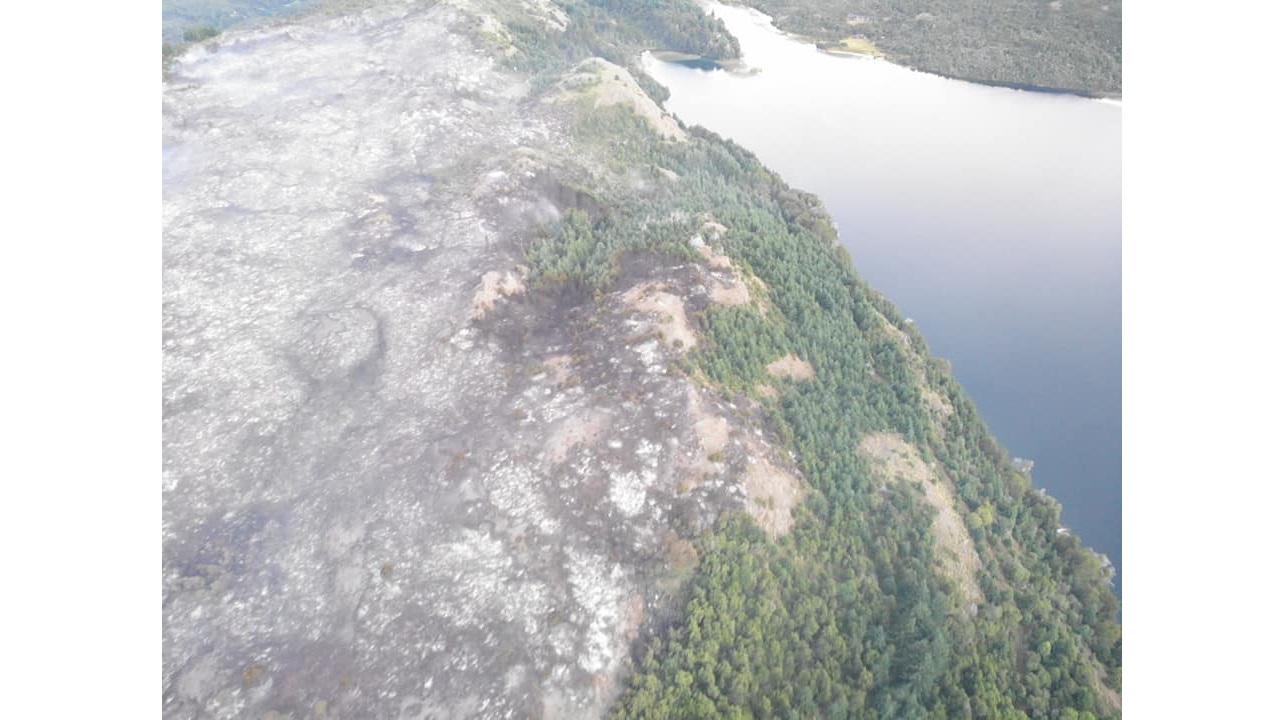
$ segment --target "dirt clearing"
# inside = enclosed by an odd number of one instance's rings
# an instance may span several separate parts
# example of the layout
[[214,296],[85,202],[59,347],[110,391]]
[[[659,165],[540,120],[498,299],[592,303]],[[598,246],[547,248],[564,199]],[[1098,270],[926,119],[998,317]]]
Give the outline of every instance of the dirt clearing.
[[803,499],[805,492],[800,482],[795,476],[769,461],[763,449],[750,441],[747,445],[748,463],[744,481],[747,511],[772,539],[786,534],[791,528],[793,521],[793,510]]
[[766,366],[766,372],[772,376],[793,379],[798,381],[813,378],[815,374],[811,364],[793,354],[789,354],[772,362]]
[[640,312],[653,314],[660,317],[659,332],[664,344],[677,349],[687,350],[697,346],[697,339],[694,331],[690,328],[683,299],[664,290],[661,284],[650,282],[636,286],[623,294],[623,302]]
[[876,433],[866,437],[859,443],[858,453],[873,463],[879,477],[887,483],[903,481],[912,482],[922,487],[925,499],[937,512],[932,528],[935,536],[938,569],[961,589],[967,601],[979,604],[985,600],[975,579],[981,563],[962,518],[956,507],[956,501],[948,483],[939,479],[913,446],[894,433]]

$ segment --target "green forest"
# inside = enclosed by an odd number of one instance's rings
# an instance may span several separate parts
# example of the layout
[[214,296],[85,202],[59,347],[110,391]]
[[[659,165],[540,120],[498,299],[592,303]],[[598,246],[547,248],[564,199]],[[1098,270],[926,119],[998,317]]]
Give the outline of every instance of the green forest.
[[893,62],[946,76],[1002,85],[1057,89],[1098,96],[1119,95],[1122,89],[1122,0],[1006,0],[989,4],[957,0],[744,0],[734,3],[752,6],[772,16],[779,28],[834,46],[851,37],[869,40]]
[[[621,280],[627,255],[655,252],[671,263],[704,262],[688,242],[703,217],[729,227],[718,249],[767,286],[772,309],[763,315],[751,307],[714,308],[695,318],[702,340],[683,369],[725,394],[751,394],[765,405],[772,428],[794,451],[811,492],[791,533],[773,542],[746,516],[731,517],[696,540],[700,565],[682,593],[679,620],[640,642],[639,663],[612,715],[617,718],[1079,718],[1118,717],[1121,668],[1119,605],[1102,562],[1072,535],[1059,532],[1061,508],[1012,465],[943,363],[929,356],[922,339],[889,302],[861,281],[818,199],[790,188],[744,148],[697,127],[688,143],[669,143],[623,106],[578,112],[573,130],[584,153],[605,158],[614,174],[669,169],[679,177],[639,196],[600,177],[593,189],[605,213],[570,212],[530,247],[528,260],[536,286],[546,292],[569,286],[579,297],[600,296]],[[975,606],[937,569],[931,507],[906,483],[883,488],[856,449],[865,435],[898,432],[949,480],[982,564],[976,582],[985,601]],[[591,20],[555,39],[542,29],[522,31],[541,68],[561,67],[587,52],[627,61],[655,35],[670,48],[703,55],[713,36],[703,33],[672,35],[659,23],[621,37],[604,33],[605,3],[574,3],[571,15]],[[765,364],[791,351],[812,363],[817,376],[804,382],[783,381],[776,400],[754,395]],[[952,409],[939,422],[924,400],[925,391],[937,393]]]

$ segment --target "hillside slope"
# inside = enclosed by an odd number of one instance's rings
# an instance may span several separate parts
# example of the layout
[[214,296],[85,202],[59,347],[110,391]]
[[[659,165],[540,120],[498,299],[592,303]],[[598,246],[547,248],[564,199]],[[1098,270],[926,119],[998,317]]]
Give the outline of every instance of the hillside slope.
[[1120,635],[1116,601],[1098,559],[1058,526],[1060,508],[1013,468],[950,376],[888,302],[860,281],[817,199],[788,187],[744,149],[668,116],[635,59],[642,46],[726,57],[737,44],[691,3],[447,1],[355,3],[195,46],[176,59],[164,86],[163,351],[163,701],[165,717],[714,717],[1119,716]]
[[778,28],[813,38],[829,49],[877,50],[896,63],[945,76],[993,84],[1062,90],[1096,96],[1119,96],[1122,91],[1122,6],[1120,0],[1011,0],[1003,2],[971,2],[967,0],[743,0],[737,4],[750,5],[772,16]]

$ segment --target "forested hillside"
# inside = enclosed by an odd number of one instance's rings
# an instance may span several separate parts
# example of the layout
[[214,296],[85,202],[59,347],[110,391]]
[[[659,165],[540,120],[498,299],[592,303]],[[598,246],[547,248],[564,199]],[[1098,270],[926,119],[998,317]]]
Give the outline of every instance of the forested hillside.
[[741,4],[753,6],[772,16],[780,29],[814,38],[827,47],[861,50],[865,45],[853,39],[867,40],[894,62],[945,76],[1006,85],[1059,89],[1101,96],[1122,93],[1122,0],[1011,0],[981,3],[955,0],[744,0]]
[[[673,262],[706,262],[687,241],[705,221],[725,228],[714,247],[759,280],[767,302],[743,307],[714,307],[695,319],[705,340],[682,369],[713,389],[764,405],[769,422],[787,439],[812,490],[794,532],[774,542],[744,517],[729,521],[698,540],[699,571],[685,593],[683,617],[669,627],[653,629],[627,693],[615,710],[616,717],[1118,717],[1121,657],[1117,602],[1099,558],[1059,527],[1060,507],[1014,468],[942,362],[929,356],[922,339],[887,300],[861,282],[818,199],[787,187],[743,148],[696,128],[689,143],[668,142],[632,113],[616,108],[580,114],[575,129],[580,142],[606,148],[614,175],[669,170],[676,179],[638,197],[616,190],[599,194],[608,211],[592,220],[578,212],[535,244],[529,256],[542,292],[565,284],[596,296],[613,285],[630,253],[654,250]],[[928,481],[897,482],[881,469],[879,446],[930,472]],[[766,366],[790,353],[811,363],[814,377],[800,381],[773,378]],[[973,552],[941,542],[943,511],[952,511],[967,530]],[[926,484],[953,490],[950,508],[928,500]],[[965,552],[967,579],[953,570]],[[535,43],[556,53],[547,38]]]

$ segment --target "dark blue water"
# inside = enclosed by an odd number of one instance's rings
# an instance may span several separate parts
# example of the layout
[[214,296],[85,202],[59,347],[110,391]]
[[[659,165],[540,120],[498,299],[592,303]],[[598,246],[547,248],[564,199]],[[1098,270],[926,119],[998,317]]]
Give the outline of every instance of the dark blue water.
[[646,58],[647,71],[673,92],[666,106],[688,123],[701,125],[743,144],[795,186],[816,193],[825,201],[861,274],[917,323],[934,354],[950,359],[957,377],[1000,442],[1014,455],[1034,459],[1033,482],[1064,503],[1063,523],[1121,568],[1121,105],[1070,96],[1025,92],[953,81],[864,58],[832,56],[777,33],[762,14],[714,4],[710,7],[740,40],[746,63],[762,71],[754,75],[695,69]]

